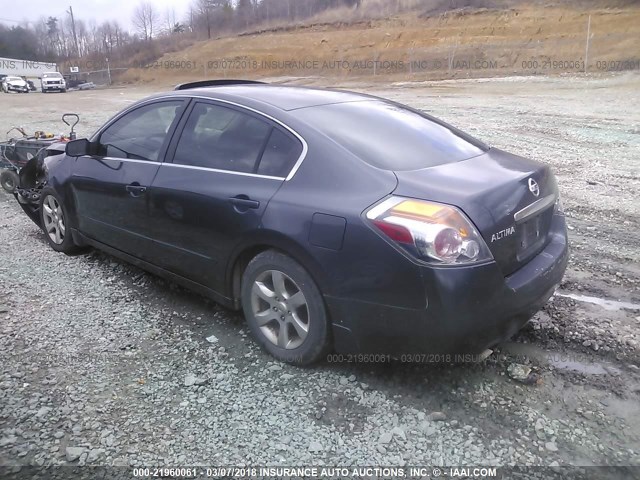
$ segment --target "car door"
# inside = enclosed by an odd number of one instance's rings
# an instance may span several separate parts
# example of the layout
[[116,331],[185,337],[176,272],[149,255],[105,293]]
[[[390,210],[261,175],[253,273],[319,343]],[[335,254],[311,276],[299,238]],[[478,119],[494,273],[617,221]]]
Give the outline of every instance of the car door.
[[149,213],[147,192],[165,155],[171,133],[175,128],[187,100],[152,101],[136,107],[115,119],[93,138],[98,144],[97,155],[80,157],[76,160],[70,182],[77,213],[79,228],[82,233],[107,245],[145,260],[150,260],[149,250],[154,245],[149,235]]
[[175,136],[166,162],[160,166],[151,188],[154,228],[154,237],[160,245],[153,251],[159,255],[156,262],[169,270],[222,293],[224,289],[224,271],[231,251],[244,238],[260,227],[261,218],[269,202],[303,152],[302,142],[283,126],[257,113],[237,106],[211,101],[193,101],[180,134]]

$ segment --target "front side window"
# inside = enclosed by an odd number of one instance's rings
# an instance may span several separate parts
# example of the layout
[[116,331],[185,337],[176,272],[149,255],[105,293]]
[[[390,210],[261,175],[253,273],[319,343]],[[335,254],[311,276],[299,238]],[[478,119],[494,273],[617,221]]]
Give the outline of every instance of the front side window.
[[157,161],[169,131],[183,103],[182,101],[165,101],[147,105],[137,108],[120,118],[111,125],[100,135],[98,153],[101,156],[142,160],[149,161]]

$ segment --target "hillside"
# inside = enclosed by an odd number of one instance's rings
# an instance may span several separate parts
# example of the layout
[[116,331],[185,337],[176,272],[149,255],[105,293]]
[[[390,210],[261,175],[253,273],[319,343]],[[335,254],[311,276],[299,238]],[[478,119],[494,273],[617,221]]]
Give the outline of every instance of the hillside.
[[339,21],[318,21],[303,25],[273,28],[256,32],[198,42],[181,51],[164,55],[155,63],[144,68],[131,69],[119,78],[124,82],[153,82],[169,84],[205,78],[257,78],[287,76],[302,77],[336,77],[342,79],[383,76],[398,79],[426,79],[480,77],[503,75],[572,73],[584,71],[585,52],[588,24],[591,15],[588,72],[640,69],[640,4],[609,8],[581,6],[546,6],[537,4],[507,8],[467,8],[440,13],[429,12],[395,15],[387,19]]

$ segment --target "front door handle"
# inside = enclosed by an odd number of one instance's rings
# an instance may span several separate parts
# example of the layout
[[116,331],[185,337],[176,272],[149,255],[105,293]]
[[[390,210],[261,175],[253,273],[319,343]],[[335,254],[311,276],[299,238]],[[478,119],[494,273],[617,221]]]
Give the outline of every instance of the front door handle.
[[139,197],[145,194],[147,189],[146,187],[142,186],[139,183],[135,182],[131,184],[126,186],[126,191],[129,192],[130,196],[135,197]]
[[247,195],[239,195],[238,196],[229,198],[229,202],[238,210],[245,211],[249,209],[258,209],[260,206],[260,202],[255,200],[250,199]]

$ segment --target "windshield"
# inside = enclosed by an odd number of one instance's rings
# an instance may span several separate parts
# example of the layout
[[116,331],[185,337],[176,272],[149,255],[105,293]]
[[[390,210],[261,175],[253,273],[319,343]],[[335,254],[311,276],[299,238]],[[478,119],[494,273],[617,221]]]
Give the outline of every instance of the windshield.
[[59,73],[44,73],[43,76],[43,78],[62,78],[62,75]]
[[22,79],[18,77],[7,77],[6,80],[9,81],[21,81]]
[[370,101],[352,102],[304,108],[291,112],[340,144],[366,162],[381,169],[399,171],[420,169],[447,163],[456,162],[480,155],[487,149],[480,141],[405,107],[384,101]]

